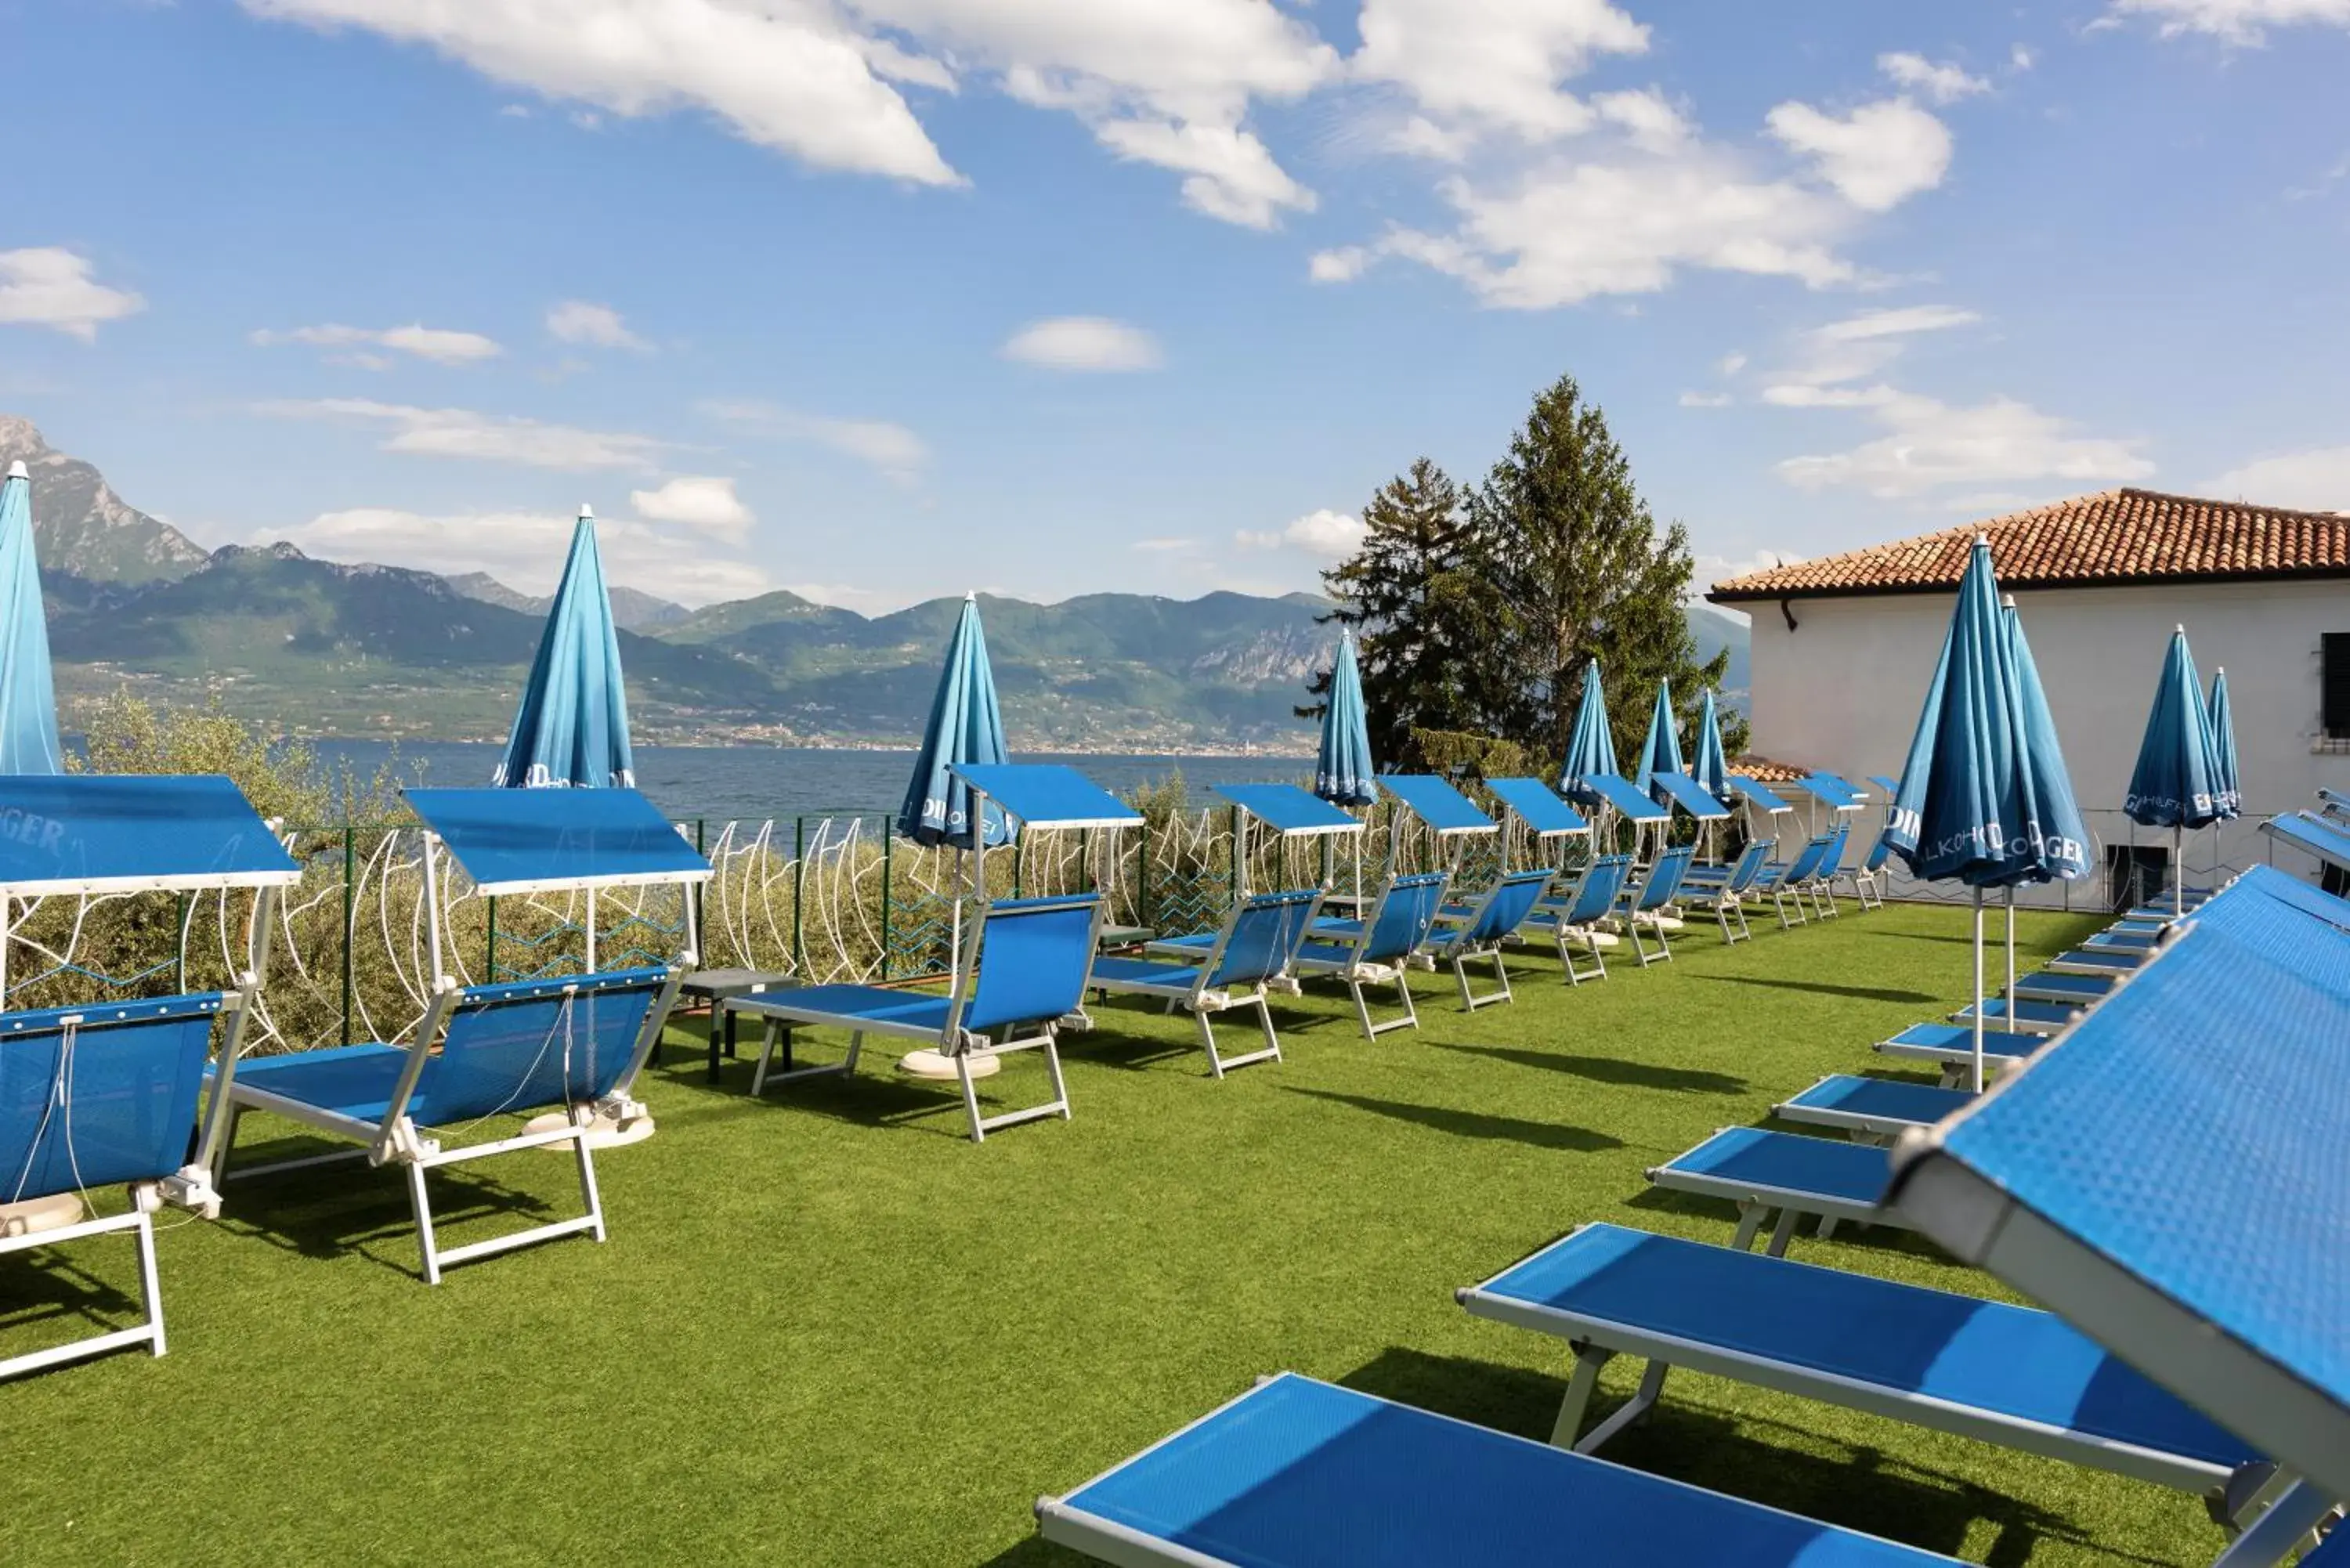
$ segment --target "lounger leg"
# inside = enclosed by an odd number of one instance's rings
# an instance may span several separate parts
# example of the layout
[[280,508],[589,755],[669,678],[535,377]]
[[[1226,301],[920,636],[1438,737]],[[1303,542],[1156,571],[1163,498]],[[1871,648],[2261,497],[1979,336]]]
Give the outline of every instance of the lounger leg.
[[146,1314],[151,1354],[159,1358],[167,1353],[162,1303],[151,1217],[142,1210],[139,1211],[135,1237],[140,1264],[143,1304]]
[[427,1283],[436,1285],[441,1282],[442,1276],[436,1241],[431,1217],[424,1167],[411,1160],[406,1163],[413,1212],[417,1226],[424,1275]]
[[1739,1203],[1739,1224],[1732,1241],[1732,1249],[1743,1251],[1750,1250],[1769,1211],[1766,1206],[1749,1200]]
[[1211,1077],[1220,1081],[1224,1075],[1224,1067],[1218,1053],[1210,1015],[1203,1010],[1193,1010],[1193,1015],[1209,1064]]
[[1575,1345],[1575,1365],[1549,1441],[1554,1448],[1575,1449],[1587,1406],[1596,1389],[1598,1374],[1615,1353],[1589,1345]]
[[1409,1027],[1416,1031],[1418,1023],[1415,1003],[1409,984],[1407,965],[1398,964],[1395,977],[1400,1002],[1405,1016],[1401,1026]]
[[971,1123],[972,1138],[974,1143],[983,1143],[985,1131],[969,1062],[968,1051],[958,1051],[955,1055],[962,1093]]
[[1499,990],[1498,997],[1487,1000],[1498,1000],[1506,1003],[1513,1003],[1513,993],[1506,970],[1504,956],[1500,947],[1496,946],[1492,950],[1492,956],[1494,961]]
[[1776,1258],[1784,1256],[1800,1218],[1798,1212],[1790,1207],[1781,1210],[1766,1251],[1768,1255]]
[[1270,1010],[1269,1002],[1265,992],[1261,987],[1255,998],[1255,1006],[1265,1044],[1264,1054],[1270,1060],[1282,1060],[1279,1042]]
[[1378,1031],[1372,1020],[1364,989],[1359,978],[1350,974],[1347,979],[1348,987],[1367,1041],[1376,1041]]
[[1456,949],[1450,959],[1460,992],[1463,1010],[1473,1012],[1477,1004],[1465,967],[1465,955]]
[[[596,1241],[601,1242],[608,1239],[598,1189],[592,1165],[592,1158],[588,1140],[584,1136],[574,1140],[579,1183],[587,1215],[593,1221],[590,1232]],[[583,1126],[575,1113],[575,1123]]]
[[1054,1097],[1052,1104],[1065,1121],[1071,1119],[1071,1112],[1067,1097],[1061,1062],[1058,1055],[1056,1037],[1048,1033],[1042,1047],[1044,1056]]
[[1752,940],[1752,933],[1744,910],[1744,898],[1742,895],[1734,902],[1733,909],[1736,915],[1742,940]]
[[1656,933],[1660,951],[1660,961],[1671,961],[1673,957],[1669,945],[1669,936],[1660,917],[1656,923]]
[[1609,1439],[1647,1415],[1655,1407],[1670,1367],[1667,1362],[1651,1359],[1633,1397],[1575,1446],[1576,1452],[1594,1453]]

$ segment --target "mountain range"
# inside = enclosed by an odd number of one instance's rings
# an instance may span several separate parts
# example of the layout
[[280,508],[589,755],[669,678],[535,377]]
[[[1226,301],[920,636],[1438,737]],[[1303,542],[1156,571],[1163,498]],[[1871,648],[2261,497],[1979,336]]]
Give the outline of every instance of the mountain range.
[[[401,567],[317,561],[287,544],[205,551],[161,520],[123,504],[91,465],[50,450],[29,421],[0,415],[0,462],[27,462],[60,699],[70,706],[126,685],[153,695],[209,701],[299,734],[501,739],[528,669],[547,604],[478,572],[451,577]],[[1145,752],[1306,748],[1312,732],[1291,711],[1331,642],[1322,598],[1215,592],[1190,601],[1132,594],[1092,594],[1049,605],[984,595],[979,600],[1008,732],[1018,748]],[[872,618],[781,591],[694,610],[617,585],[610,591],[635,724],[642,740],[847,743],[909,741],[922,724],[960,600],[943,597]],[[1746,624],[1702,605],[1689,611],[1702,655],[1730,647],[1733,701],[1746,686]]]

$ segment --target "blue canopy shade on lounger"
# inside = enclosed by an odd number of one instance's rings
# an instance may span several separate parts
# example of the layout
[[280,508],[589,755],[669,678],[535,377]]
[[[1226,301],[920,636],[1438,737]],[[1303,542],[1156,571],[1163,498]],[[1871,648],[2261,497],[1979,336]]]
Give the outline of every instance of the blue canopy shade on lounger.
[[498,789],[416,789],[405,790],[403,798],[427,828],[437,836],[484,896],[709,879],[711,866],[648,798],[631,788],[532,793]]
[[2124,805],[2125,814],[2147,826],[2197,829],[2219,818],[2215,797],[2212,735],[2199,682],[2182,626],[2170,640]]
[[1709,687],[1701,694],[1699,712],[1693,725],[1691,756],[1688,773],[1700,787],[1718,799],[1728,799],[1730,786],[1727,760],[1721,740],[1714,691]]
[[1899,788],[1898,781],[1883,775],[1866,775],[1867,782],[1874,785],[1882,792],[1888,803],[1898,795]]
[[[968,788],[953,775],[960,766],[1003,764],[1008,757],[996,692],[975,597],[968,595],[950,641],[910,785],[898,819],[899,833],[928,847],[944,844],[965,851],[974,848]],[[1010,832],[1000,812],[993,812],[984,821],[984,842],[991,846],[1006,843]]]
[[1295,784],[1234,784],[1211,786],[1211,793],[1228,802],[1283,835],[1305,836],[1362,832],[1363,822]]
[[2207,711],[2212,742],[2215,805],[2221,818],[2233,818],[2241,813],[2241,796],[2232,711],[2224,668],[2215,670]]
[[1356,651],[1351,635],[1342,628],[1323,717],[1313,793],[1327,802],[1345,806],[1367,806],[1376,799],[1375,765],[1368,739],[1367,720]]
[[619,647],[589,507],[582,506],[571,548],[494,784],[505,787],[633,787],[633,762]]
[[1057,828],[1106,828],[1140,826],[1143,820],[1138,812],[1066,764],[957,764],[951,772],[1024,826]]
[[[2048,1307],[2332,1497],[2350,1496],[2350,1084],[2342,1072],[2341,1027],[2350,944],[2337,940],[2244,940],[2199,918],[2178,928],[2158,958],[1971,1109],[1897,1147],[1894,1199],[1924,1232]],[[2262,896],[2239,885],[2210,902]]]
[[1669,821],[1669,812],[1627,781],[1611,773],[1587,775],[1581,781],[1586,790],[1598,802],[1612,808],[1627,819],[1640,825],[1660,824]]
[[1650,726],[1631,780],[1638,788],[1651,792],[1654,774],[1666,772],[1679,774],[1684,772],[1668,680],[1660,680],[1651,715]]
[[30,509],[30,483],[25,464],[18,461],[0,483],[0,775],[57,774],[63,769],[51,665]]
[[1448,781],[1431,774],[1385,774],[1378,782],[1435,834],[1444,836],[1498,832],[1498,826]]
[[1731,814],[1728,806],[1700,785],[1686,774],[1660,770],[1651,776],[1649,786],[1652,797],[1669,807],[1677,807],[1700,822],[1725,821]]
[[1592,659],[1586,664],[1581,698],[1562,769],[1562,792],[1570,799],[1585,805],[1596,805],[1602,797],[1587,781],[1618,776],[1619,771],[1607,712],[1604,689],[1597,659]]
[[298,880],[301,870],[234,784],[225,777],[212,775],[110,775],[65,774],[0,777],[0,889],[14,897],[285,886]]
[[1793,811],[1792,806],[1778,794],[1748,775],[1732,774],[1726,776],[1730,791],[1746,802],[1769,814],[1775,815]]
[[1858,788],[1838,775],[1814,772],[1795,782],[1796,787],[1809,794],[1821,803],[1838,812],[1856,812],[1865,803],[1866,797]]
[[1586,819],[1539,779],[1529,777],[1509,777],[1486,780],[1486,787],[1538,838],[1588,832],[1590,827]]

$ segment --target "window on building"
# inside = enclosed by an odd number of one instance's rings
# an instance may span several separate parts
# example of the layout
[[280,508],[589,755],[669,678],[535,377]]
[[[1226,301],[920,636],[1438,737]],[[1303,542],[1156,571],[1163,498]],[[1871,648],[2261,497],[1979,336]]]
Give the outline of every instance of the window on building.
[[2350,741],[2350,633],[2327,633],[2321,636],[2321,733],[2327,741]]

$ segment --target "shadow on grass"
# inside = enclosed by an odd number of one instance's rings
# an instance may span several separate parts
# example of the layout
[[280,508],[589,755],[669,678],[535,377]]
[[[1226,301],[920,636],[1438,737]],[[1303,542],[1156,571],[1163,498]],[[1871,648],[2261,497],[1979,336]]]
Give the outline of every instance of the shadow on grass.
[[1576,1152],[1593,1152],[1624,1147],[1619,1138],[1587,1128],[1329,1091],[1284,1085],[1284,1092],[1346,1106],[1439,1131],[1470,1138],[1519,1142],[1534,1147]]
[[[1814,1519],[1947,1553],[1958,1552],[1976,1521],[1988,1521],[1996,1532],[1985,1563],[1991,1568],[2022,1568],[2043,1538],[2083,1547],[2095,1544],[2071,1521],[1967,1481],[1898,1460],[1872,1446],[1825,1438],[1810,1427],[1745,1416],[1735,1418],[1707,1407],[1686,1374],[1666,1384],[1664,1400],[1648,1417],[1608,1445],[1607,1459]],[[1564,1394],[1567,1351],[1561,1344],[1560,1376],[1392,1346],[1338,1382],[1359,1391],[1537,1440],[1547,1439]],[[1594,1424],[1619,1401],[1603,1396],[1590,1413]]]
[[[137,1298],[84,1269],[73,1254],[93,1238],[68,1242],[54,1248],[33,1248],[0,1261],[0,1334],[13,1334],[34,1324],[78,1321],[94,1333],[129,1326],[140,1314]],[[11,1343],[8,1354],[36,1347]]]
[[[361,1158],[337,1165],[278,1173],[254,1170],[270,1160],[339,1151],[341,1147],[300,1138],[240,1146],[229,1170],[228,1196],[219,1225],[305,1257],[328,1259],[352,1254],[413,1278],[422,1278],[417,1231],[405,1168],[390,1166],[372,1168]],[[427,1174],[435,1232],[494,1217],[521,1231],[559,1217],[553,1204],[463,1167],[442,1167]],[[564,1166],[567,1187],[576,1203],[577,1195],[567,1150]],[[552,1159],[550,1156],[522,1150],[510,1158]],[[442,1248],[458,1243],[443,1236]]]
[[[1830,1241],[1835,1244],[1897,1253],[1930,1262],[1948,1263],[1949,1255],[1914,1231],[1886,1224],[1860,1225],[1849,1220],[1838,1220]],[[1737,1206],[1729,1199],[1652,1185],[1622,1200],[1622,1208],[1719,1220],[1733,1226],[1737,1220]],[[1792,1239],[1788,1256],[1801,1261],[1805,1248],[1819,1245],[1816,1216],[1806,1216],[1800,1221]],[[1763,1242],[1758,1239],[1754,1249],[1760,1251]]]
[[1746,1079],[1730,1074],[1531,1048],[1455,1044],[1430,1041],[1435,1049],[1485,1057],[1523,1066],[1569,1074],[1599,1083],[1648,1088],[1731,1096],[1742,1095],[1750,1088]]
[[1908,989],[1852,985],[1828,981],[1797,981],[1765,976],[1706,974],[1696,977],[1712,982],[1761,987],[1892,1002],[1931,1004],[1939,1000],[1932,993]]

